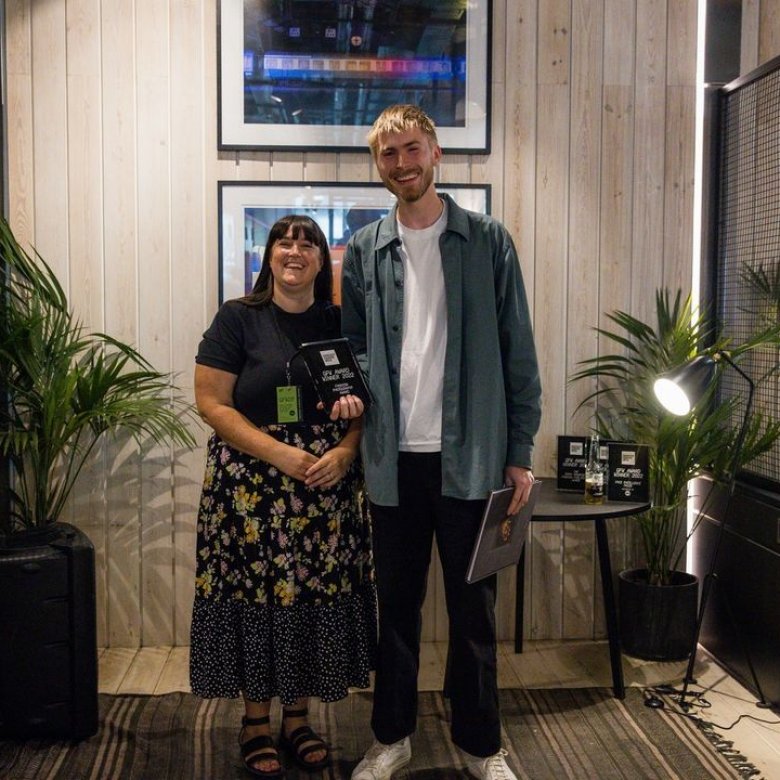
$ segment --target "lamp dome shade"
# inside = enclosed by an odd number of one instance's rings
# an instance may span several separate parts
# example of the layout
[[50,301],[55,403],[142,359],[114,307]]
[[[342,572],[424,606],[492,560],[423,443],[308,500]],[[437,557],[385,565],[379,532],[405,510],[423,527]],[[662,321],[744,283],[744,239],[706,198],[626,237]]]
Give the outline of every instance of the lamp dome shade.
[[702,397],[714,379],[716,362],[712,357],[705,355],[700,355],[680,367],[667,372],[657,378],[654,384],[654,391],[658,400],[670,413],[681,416],[689,413]]

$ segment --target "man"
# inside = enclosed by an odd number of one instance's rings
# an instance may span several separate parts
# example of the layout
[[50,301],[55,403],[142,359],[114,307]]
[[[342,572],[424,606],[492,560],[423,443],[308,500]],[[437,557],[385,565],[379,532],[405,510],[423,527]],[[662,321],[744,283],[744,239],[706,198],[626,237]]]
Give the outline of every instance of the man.
[[515,486],[510,514],[527,501],[533,479],[531,464],[533,440],[540,421],[540,384],[527,302],[515,247],[506,229],[494,219],[463,210],[447,196],[438,196],[433,179],[442,155],[433,121],[416,106],[396,105],[381,112],[367,138],[380,177],[398,201],[390,215],[359,230],[348,242],[342,276],[342,327],[368,377],[375,401],[366,415],[362,448],[372,522],[379,605],[379,644],[372,721],[376,741],[353,772],[352,780],[384,780],[411,761],[410,736],[416,728],[420,626],[432,541],[436,537],[444,577],[449,624],[448,692],[452,710],[451,739],[465,752],[468,769],[479,778],[515,780],[501,750],[496,673],[495,576],[468,585],[465,576],[487,494],[504,483]]

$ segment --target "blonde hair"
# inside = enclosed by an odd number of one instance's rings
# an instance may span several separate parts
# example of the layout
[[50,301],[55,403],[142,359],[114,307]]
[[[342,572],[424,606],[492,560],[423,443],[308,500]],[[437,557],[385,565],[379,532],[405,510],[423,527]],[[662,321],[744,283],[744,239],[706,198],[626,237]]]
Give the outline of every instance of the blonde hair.
[[429,139],[434,146],[439,146],[434,121],[418,106],[410,104],[397,104],[385,108],[374,122],[372,127],[367,136],[367,140],[373,157],[376,157],[381,136],[390,133],[400,133],[418,127]]

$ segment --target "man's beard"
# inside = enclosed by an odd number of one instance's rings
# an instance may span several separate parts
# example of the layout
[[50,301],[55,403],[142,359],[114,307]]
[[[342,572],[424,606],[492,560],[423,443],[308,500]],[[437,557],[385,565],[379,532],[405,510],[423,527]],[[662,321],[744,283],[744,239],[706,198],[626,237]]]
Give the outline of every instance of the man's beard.
[[393,194],[406,203],[412,203],[416,202],[422,198],[430,187],[433,181],[433,168],[426,170],[420,168],[419,173],[421,178],[419,184],[416,184],[413,188],[391,177],[386,178],[385,183]]

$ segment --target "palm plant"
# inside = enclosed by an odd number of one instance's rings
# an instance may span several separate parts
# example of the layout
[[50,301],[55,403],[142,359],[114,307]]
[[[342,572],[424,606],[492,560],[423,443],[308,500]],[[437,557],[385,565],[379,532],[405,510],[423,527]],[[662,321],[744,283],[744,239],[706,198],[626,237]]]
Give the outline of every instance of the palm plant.
[[5,535],[48,526],[57,521],[84,465],[103,434],[129,433],[139,442],[147,438],[158,443],[164,440],[183,446],[194,446],[194,439],[186,424],[192,410],[173,387],[170,375],[156,371],[135,349],[104,334],[86,332],[68,308],[67,298],[52,270],[37,253],[34,260],[21,248],[5,220],[0,220],[0,441],[0,454],[10,461],[13,476],[10,494],[10,513],[0,517],[0,531]]
[[[742,270],[741,277],[743,283],[751,294],[755,304],[754,310],[749,313],[757,317],[759,322],[763,322],[771,325],[780,323],[780,258],[775,258],[774,262],[766,264],[760,263],[755,267],[745,264]],[[768,373],[774,376],[776,384],[778,368],[780,362],[777,347],[770,354],[769,358],[765,363],[769,364],[770,368]],[[780,416],[780,394],[775,386],[774,394],[769,393],[769,397],[774,397],[774,413]]]
[[[649,582],[658,585],[669,584],[701,515],[696,518],[688,534],[684,533],[685,515],[689,482],[704,471],[709,472],[715,481],[725,481],[733,464],[732,455],[739,430],[738,397],[717,403],[712,394],[686,417],[675,417],[664,411],[655,398],[652,387],[658,375],[681,365],[697,354],[715,355],[726,350],[735,363],[748,351],[764,346],[780,344],[780,328],[775,324],[739,344],[732,344],[713,333],[704,316],[693,313],[690,297],[683,300],[679,290],[672,301],[668,289],[656,292],[656,324],[650,325],[625,312],[617,311],[606,316],[619,330],[596,329],[601,336],[621,350],[580,362],[581,368],[569,381],[596,380],[596,388],[579,406],[594,403],[596,428],[601,436],[615,440],[626,440],[648,445],[652,508],[637,518]],[[780,436],[780,421],[767,419],[757,412],[749,421],[738,465],[743,466],[772,447]]]
[[766,310],[762,312],[767,318],[769,322],[780,322],[780,259],[776,259],[773,263],[766,266],[762,262],[756,267],[746,265],[743,269],[741,277],[746,286],[752,291],[756,299],[763,304]]

